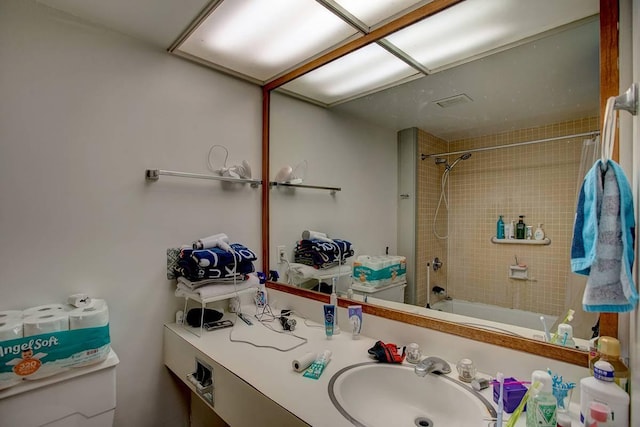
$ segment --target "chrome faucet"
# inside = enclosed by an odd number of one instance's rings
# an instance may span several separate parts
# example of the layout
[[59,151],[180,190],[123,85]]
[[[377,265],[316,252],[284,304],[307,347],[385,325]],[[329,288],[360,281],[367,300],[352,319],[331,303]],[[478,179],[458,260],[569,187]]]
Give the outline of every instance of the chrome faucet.
[[451,372],[451,368],[449,364],[444,360],[438,357],[431,356],[422,360],[415,365],[414,371],[419,377],[423,377],[430,373],[447,374]]

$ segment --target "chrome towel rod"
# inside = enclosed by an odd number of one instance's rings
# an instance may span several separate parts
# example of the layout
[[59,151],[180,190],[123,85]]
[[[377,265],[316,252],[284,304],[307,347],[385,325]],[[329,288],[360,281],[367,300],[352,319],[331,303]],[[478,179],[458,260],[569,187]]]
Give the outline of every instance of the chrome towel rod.
[[543,139],[523,142],[518,143],[508,144],[486,147],[464,150],[449,152],[430,154],[421,154],[421,159],[424,160],[428,158],[468,153],[492,150],[506,148],[528,145],[559,140],[582,137],[599,135],[600,131],[593,131],[570,135]]
[[147,169],[145,173],[145,178],[149,181],[158,181],[160,175],[172,176],[188,178],[204,179],[221,181],[239,183],[249,183],[251,187],[256,188],[263,183],[261,180],[228,177],[184,172],[155,169]]

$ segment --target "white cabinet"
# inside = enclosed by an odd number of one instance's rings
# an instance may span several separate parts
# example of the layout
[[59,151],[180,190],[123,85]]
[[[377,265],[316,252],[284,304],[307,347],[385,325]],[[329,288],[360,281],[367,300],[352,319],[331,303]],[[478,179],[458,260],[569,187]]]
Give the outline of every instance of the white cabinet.
[[[198,398],[218,416],[213,419],[220,418],[233,427],[250,427],[261,426],[288,427],[309,426],[307,424],[261,393],[208,356],[200,351],[184,339],[171,330],[165,327],[164,332],[164,361],[166,366],[183,382],[192,390],[192,398]],[[211,368],[212,374],[211,403],[206,392],[203,398],[198,392],[198,386],[187,378],[196,370],[196,360]],[[202,422],[198,420],[193,424],[204,425],[219,425],[219,420],[215,422]],[[199,410],[196,415],[203,416],[205,411]],[[203,407],[198,404],[191,407]]]

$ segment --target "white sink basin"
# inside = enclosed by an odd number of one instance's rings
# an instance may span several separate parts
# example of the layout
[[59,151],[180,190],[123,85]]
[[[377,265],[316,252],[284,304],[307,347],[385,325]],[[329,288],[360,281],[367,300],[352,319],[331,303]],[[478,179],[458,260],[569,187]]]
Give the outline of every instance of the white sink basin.
[[414,373],[413,366],[385,364],[374,362],[353,365],[338,371],[331,379],[329,385],[330,398],[338,410],[356,426],[374,427],[378,426],[459,427],[488,426],[494,424],[495,410],[492,414],[486,406],[492,407],[489,402],[471,389],[456,380],[432,374],[420,378]]

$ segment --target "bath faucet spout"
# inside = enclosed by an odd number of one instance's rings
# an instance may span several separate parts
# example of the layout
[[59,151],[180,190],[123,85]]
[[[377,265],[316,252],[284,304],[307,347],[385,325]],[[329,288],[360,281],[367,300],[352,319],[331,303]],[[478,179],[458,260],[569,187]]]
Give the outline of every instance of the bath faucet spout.
[[423,377],[430,373],[447,374],[451,372],[451,368],[449,364],[444,360],[438,357],[431,356],[422,360],[415,366],[414,371],[418,376]]

